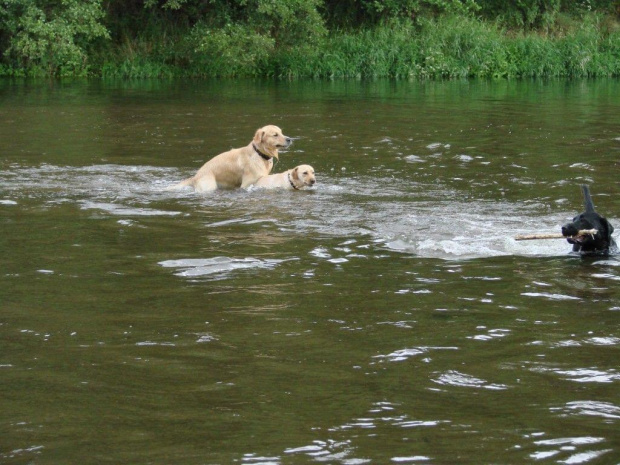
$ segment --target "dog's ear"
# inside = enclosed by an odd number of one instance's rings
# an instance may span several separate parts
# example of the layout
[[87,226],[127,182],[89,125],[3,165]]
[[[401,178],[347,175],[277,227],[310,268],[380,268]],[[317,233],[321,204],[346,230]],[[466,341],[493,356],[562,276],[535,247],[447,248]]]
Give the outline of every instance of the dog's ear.
[[268,156],[278,159],[278,154],[277,147],[269,144],[269,140],[268,133],[269,135],[268,127],[264,127],[257,130],[254,137],[253,142],[258,148],[260,152]]
[[292,175],[294,179],[299,180],[299,167],[295,167],[293,170],[293,171]]

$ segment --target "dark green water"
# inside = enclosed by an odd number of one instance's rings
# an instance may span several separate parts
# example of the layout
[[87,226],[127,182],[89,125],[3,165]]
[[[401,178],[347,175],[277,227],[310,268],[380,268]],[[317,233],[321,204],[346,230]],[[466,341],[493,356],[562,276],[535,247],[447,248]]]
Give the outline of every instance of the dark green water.
[[[0,411],[0,463],[256,464],[521,463],[620,463],[620,263],[617,258],[586,260],[567,255],[571,247],[563,240],[515,242],[518,233],[554,232],[583,208],[578,184],[589,183],[598,209],[620,229],[620,81],[605,80],[566,82],[313,82],[291,83],[245,82],[28,83],[0,82]],[[298,139],[273,170],[278,173],[302,163],[314,165],[319,185],[306,192],[234,191],[205,195],[164,191],[165,187],[188,176],[213,155],[248,143],[257,127],[272,123]]]

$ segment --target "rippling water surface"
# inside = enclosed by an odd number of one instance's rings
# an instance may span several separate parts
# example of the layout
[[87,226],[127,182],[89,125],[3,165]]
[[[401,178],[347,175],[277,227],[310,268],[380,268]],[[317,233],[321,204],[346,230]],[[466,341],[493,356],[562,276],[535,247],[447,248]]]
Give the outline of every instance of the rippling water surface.
[[[181,464],[404,463],[620,463],[620,377],[620,262],[617,257],[584,259],[570,255],[565,240],[514,241],[515,234],[554,231],[583,209],[579,184],[590,184],[597,208],[620,230],[620,81],[602,81],[397,83],[391,82],[105,82],[31,83],[0,81],[0,307],[1,375],[0,463],[169,463]],[[316,169],[318,185],[309,191],[229,191],[203,195],[164,188],[190,175],[213,155],[248,143],[257,127],[275,123],[297,141],[274,168],[276,173],[306,162]]]

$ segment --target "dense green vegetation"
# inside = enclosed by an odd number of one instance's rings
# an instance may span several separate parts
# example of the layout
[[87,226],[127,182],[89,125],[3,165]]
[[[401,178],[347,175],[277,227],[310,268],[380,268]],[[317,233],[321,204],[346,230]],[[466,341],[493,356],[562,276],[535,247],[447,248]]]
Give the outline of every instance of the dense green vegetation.
[[284,78],[355,78],[378,77],[410,78],[584,76],[620,76],[620,0],[216,0],[0,0],[0,75],[25,76],[54,75],[58,76],[151,77],[201,76],[208,77],[257,76]]

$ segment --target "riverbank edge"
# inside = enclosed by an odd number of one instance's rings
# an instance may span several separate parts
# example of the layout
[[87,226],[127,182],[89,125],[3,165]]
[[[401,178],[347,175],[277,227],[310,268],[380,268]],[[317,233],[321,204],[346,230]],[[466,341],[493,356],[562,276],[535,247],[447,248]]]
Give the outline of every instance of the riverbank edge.
[[[61,69],[60,76],[85,76],[109,78],[216,78],[337,79],[366,79],[381,78],[404,79],[517,78],[551,78],[620,77],[620,27],[600,16],[590,15],[569,31],[555,31],[553,35],[534,31],[528,33],[505,30],[497,24],[461,16],[449,16],[422,21],[417,24],[399,22],[356,31],[332,31],[318,42],[288,47],[275,47],[261,37],[247,36],[235,30],[181,38],[173,44],[141,43],[137,42],[111,52],[96,54],[91,64],[79,70]],[[45,76],[45,70],[29,69],[13,69],[0,66],[0,76]]]

